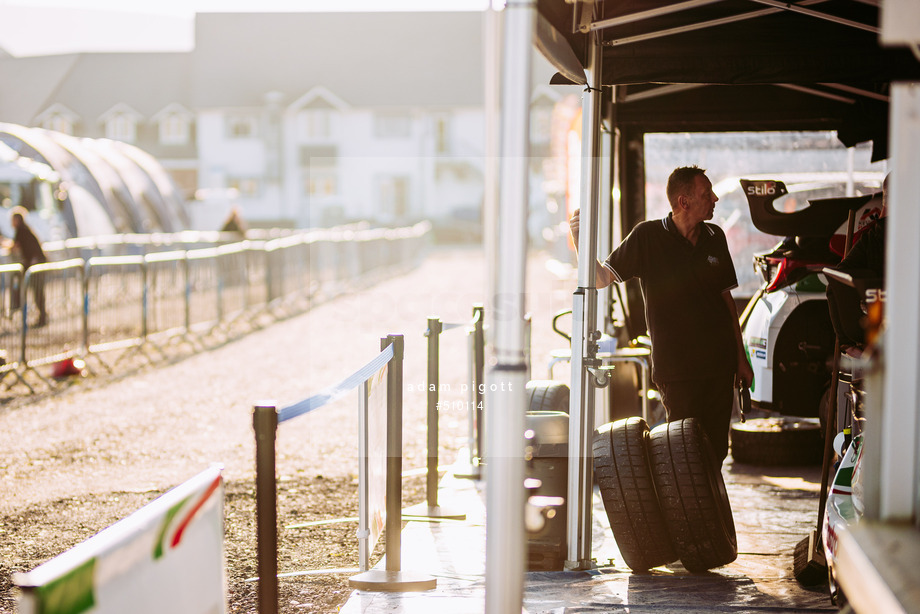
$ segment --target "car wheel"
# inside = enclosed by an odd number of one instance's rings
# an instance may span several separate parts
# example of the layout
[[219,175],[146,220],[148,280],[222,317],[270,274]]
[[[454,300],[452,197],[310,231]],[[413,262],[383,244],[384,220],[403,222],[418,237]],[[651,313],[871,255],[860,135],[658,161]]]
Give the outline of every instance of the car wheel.
[[743,423],[733,423],[731,427],[731,456],[736,462],[754,465],[785,466],[820,464],[823,460],[824,439],[821,435],[821,427],[818,418],[779,417],[751,419]]
[[634,571],[645,571],[653,567],[667,564],[677,560],[660,507],[648,459],[648,426],[642,418],[633,417],[606,424],[595,431],[593,445],[595,478],[599,488],[614,538],[627,565]]
[[529,406],[529,411],[554,411],[569,412],[570,396],[570,388],[564,383],[553,380],[532,380],[526,383]]
[[737,542],[730,504],[721,474],[707,437],[695,419],[689,418],[660,425],[651,431],[649,438],[649,451],[653,475],[662,511],[676,552],[684,566],[691,572],[701,572],[730,563],[737,558]]

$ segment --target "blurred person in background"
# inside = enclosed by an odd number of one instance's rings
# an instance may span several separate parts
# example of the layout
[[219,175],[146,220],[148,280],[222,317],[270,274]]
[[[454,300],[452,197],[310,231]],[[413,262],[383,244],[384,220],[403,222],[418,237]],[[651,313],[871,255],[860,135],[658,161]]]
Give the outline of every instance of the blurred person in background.
[[[25,220],[28,211],[24,207],[18,206],[11,211],[11,223],[14,230],[14,236],[12,242],[8,244],[23,266],[24,272],[34,265],[47,262],[46,256],[36,236]],[[44,289],[44,279],[40,275],[32,278],[31,283],[35,305],[39,313],[39,318],[35,326],[41,327],[47,324],[47,316]]]

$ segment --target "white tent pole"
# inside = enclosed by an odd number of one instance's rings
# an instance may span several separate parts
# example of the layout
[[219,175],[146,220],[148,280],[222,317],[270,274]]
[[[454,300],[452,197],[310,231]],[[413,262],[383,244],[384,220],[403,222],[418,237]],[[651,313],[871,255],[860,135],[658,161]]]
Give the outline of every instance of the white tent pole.
[[500,129],[501,45],[501,22],[502,12],[490,8],[484,12],[483,32],[484,40],[484,117],[485,123],[483,201],[483,244],[486,267],[485,277],[486,281],[485,313],[487,328],[491,328],[494,317],[493,307],[491,301],[498,291],[496,271],[498,248],[498,234]]
[[589,45],[590,60],[586,71],[589,87],[583,98],[582,125],[581,207],[579,241],[578,288],[573,297],[571,381],[569,436],[569,462],[567,500],[567,553],[566,568],[571,569],[587,569],[592,567],[592,520],[593,458],[591,450],[594,426],[595,399],[592,376],[586,369],[596,366],[597,341],[599,334],[596,329],[597,317],[596,262],[599,185],[601,86],[601,48],[592,34]]
[[497,272],[498,290],[492,302],[494,314],[493,354],[495,361],[487,374],[486,431],[486,572],[485,613],[506,614],[522,611],[526,547],[524,520],[525,493],[524,484],[524,438],[526,405],[525,388],[526,382],[524,305],[527,241],[531,51],[536,23],[536,1],[517,1],[506,6],[503,18],[504,45],[502,55],[500,193],[499,201],[498,260],[494,265]]
[[920,403],[920,380],[916,377],[920,369],[920,322],[917,315],[920,310],[920,250],[916,236],[920,223],[920,208],[917,201],[920,185],[917,170],[920,164],[920,83],[892,83],[891,127],[891,152],[892,168],[887,192],[889,204],[886,247],[887,330],[885,340],[883,409],[866,431],[878,429],[880,436],[876,441],[885,443],[879,447],[878,481],[880,486],[879,514],[882,521],[901,521],[918,518],[918,481],[920,458],[917,445],[920,440],[920,419],[917,414]]

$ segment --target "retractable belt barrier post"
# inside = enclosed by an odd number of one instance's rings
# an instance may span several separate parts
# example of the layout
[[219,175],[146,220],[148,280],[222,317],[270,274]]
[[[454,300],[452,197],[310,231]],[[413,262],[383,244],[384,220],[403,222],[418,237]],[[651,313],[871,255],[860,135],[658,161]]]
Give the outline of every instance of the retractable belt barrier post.
[[483,454],[483,405],[485,385],[484,380],[485,344],[484,323],[484,307],[480,304],[473,304],[473,318],[469,325],[468,332],[468,376],[469,382],[468,445],[469,462],[467,467],[455,469],[454,474],[457,477],[477,480],[481,478]]
[[485,384],[484,370],[485,364],[485,342],[484,323],[485,317],[483,305],[475,305],[473,309],[474,314],[473,351],[473,380],[471,388],[473,403],[471,410],[475,418],[476,438],[476,459],[479,464],[485,457],[483,429],[483,407]]
[[[402,417],[403,389],[403,357],[404,341],[402,335],[390,335],[381,340],[381,348],[385,351],[392,348],[393,358],[386,375],[386,490],[385,513],[386,519],[385,570],[371,569],[349,579],[349,585],[360,590],[377,591],[416,591],[429,590],[436,587],[436,580],[428,575],[401,570],[401,543]],[[361,515],[363,522],[367,522],[370,517],[367,510]]]
[[439,456],[439,417],[440,403],[439,399],[440,381],[439,373],[440,359],[440,334],[449,330],[462,327],[464,324],[443,324],[439,318],[429,318],[425,335],[428,341],[427,370],[427,448],[426,487],[426,503],[403,509],[403,516],[453,519],[462,520],[466,518],[466,514],[440,506],[438,500]]
[[256,500],[257,542],[257,568],[259,576],[258,591],[258,610],[260,614],[272,614],[278,612],[277,545],[277,515],[275,449],[278,418],[277,410],[274,404],[260,404],[255,406],[253,414],[256,448]]

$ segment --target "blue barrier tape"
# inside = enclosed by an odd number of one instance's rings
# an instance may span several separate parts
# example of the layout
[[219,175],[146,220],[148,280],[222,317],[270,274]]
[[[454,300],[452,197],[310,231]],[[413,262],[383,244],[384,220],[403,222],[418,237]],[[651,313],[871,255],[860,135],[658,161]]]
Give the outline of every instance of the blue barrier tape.
[[393,345],[389,345],[376,357],[357,371],[340,382],[306,399],[281,409],[278,412],[278,424],[310,412],[338,399],[371,377],[394,357]]

